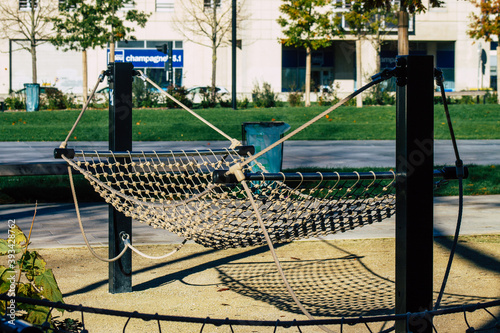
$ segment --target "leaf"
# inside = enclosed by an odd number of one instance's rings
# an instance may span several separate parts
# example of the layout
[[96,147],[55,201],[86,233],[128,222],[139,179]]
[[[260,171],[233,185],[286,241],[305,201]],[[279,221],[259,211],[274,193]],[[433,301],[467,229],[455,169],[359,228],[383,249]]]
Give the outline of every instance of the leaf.
[[0,266],[0,293],[4,293],[8,291],[13,283],[15,283],[15,271],[7,268],[3,266]]
[[27,244],[27,239],[25,235],[22,231],[18,226],[19,225],[13,225],[15,226],[11,229],[14,233],[15,237],[15,244],[25,247]]
[[17,296],[26,297],[26,298],[41,299],[36,293],[36,292],[33,287],[30,283],[21,283],[18,285],[17,292]]
[[46,321],[50,322],[50,316],[48,316],[50,309],[47,307],[36,305],[30,305],[25,308],[25,309],[28,313],[26,317],[25,316],[25,320],[33,324],[34,325],[40,325],[44,323]]
[[21,229],[16,225],[12,226],[9,230],[7,239],[0,239],[0,255],[5,255],[9,253],[9,250],[13,250],[17,253],[21,252],[23,248],[27,246],[27,239]]
[[0,239],[0,255],[4,255],[8,254],[9,249],[7,241],[3,239]]
[[51,301],[56,302],[63,302],[63,297],[52,271],[52,268],[44,271],[41,275],[35,276],[34,281],[36,286],[41,289],[41,295]]
[[38,252],[35,251],[31,252],[27,251],[21,259],[19,263],[20,267],[22,267],[22,271],[26,273],[26,277],[30,280],[33,280],[34,276],[42,274],[45,270],[46,263],[44,259],[40,256]]

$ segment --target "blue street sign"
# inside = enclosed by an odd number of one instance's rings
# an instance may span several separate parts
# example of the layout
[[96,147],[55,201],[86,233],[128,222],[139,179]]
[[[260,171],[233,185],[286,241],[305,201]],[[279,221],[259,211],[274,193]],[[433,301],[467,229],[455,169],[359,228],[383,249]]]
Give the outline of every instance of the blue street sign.
[[[115,62],[128,62],[132,63],[135,68],[164,68],[165,64],[167,60],[167,55],[160,52],[155,49],[115,49]],[[176,68],[183,67],[183,50],[174,49],[172,53],[173,62],[172,63],[173,67]],[[108,61],[109,63],[109,48],[107,51]]]

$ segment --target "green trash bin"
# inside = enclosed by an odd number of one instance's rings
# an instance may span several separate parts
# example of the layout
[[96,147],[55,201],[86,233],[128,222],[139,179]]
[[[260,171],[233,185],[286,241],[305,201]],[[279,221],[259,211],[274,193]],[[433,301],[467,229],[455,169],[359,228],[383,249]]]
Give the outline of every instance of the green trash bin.
[[[290,129],[290,125],[280,121],[275,121],[273,122],[246,122],[242,123],[242,127],[243,139],[246,145],[251,145],[255,147],[255,152],[256,154],[280,139],[284,133]],[[273,173],[277,173],[281,171],[283,151],[283,144],[277,146],[257,159],[258,162],[263,165],[267,172]],[[261,170],[257,166],[256,170]]]
[[38,111],[39,109],[40,95],[40,85],[35,83],[31,83],[27,84],[24,84],[26,95],[26,110],[27,112]]

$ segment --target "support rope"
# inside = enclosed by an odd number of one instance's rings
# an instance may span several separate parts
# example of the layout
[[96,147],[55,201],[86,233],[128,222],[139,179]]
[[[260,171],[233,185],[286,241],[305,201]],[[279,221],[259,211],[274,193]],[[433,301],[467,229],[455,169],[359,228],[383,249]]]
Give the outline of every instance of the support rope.
[[243,162],[238,165],[240,166],[236,166],[229,172],[236,173],[238,168],[240,168],[248,164],[277,146],[294,136],[314,123],[325,116],[366,90],[379,83],[391,77],[387,75],[380,75],[375,79],[351,94],[344,98],[334,105],[325,111],[321,113],[299,127],[264,149],[247,159]]
[[[294,301],[299,308],[306,317],[311,320],[316,320],[305,308],[296,295],[284,273],[282,267],[278,258],[275,251],[273,244],[260,214],[259,209],[254,200],[252,193],[249,188],[246,181],[244,179],[241,183],[244,188],[252,206],[255,214],[257,218],[259,224],[267,243],[280,276],[284,283],[286,288]],[[334,332],[322,325],[317,326],[326,332],[332,333]]]
[[159,260],[164,259],[174,254],[180,250],[187,241],[185,238],[180,245],[170,252],[164,255],[156,257],[148,255],[140,251],[131,244],[129,239],[129,235],[124,234],[122,238],[125,246],[121,252],[115,257],[110,259],[104,258],[98,255],[91,246],[87,238],[82,222],[75,188],[72,175],[72,171],[71,166],[68,166],[68,170],[70,182],[70,185],[74,201],[77,218],[82,235],[84,239],[86,245],[90,252],[98,259],[105,262],[113,262],[120,259],[124,255],[128,248],[144,258],[155,260]]
[[436,302],[434,306],[434,310],[438,309],[440,305],[446,287],[457,246],[461,227],[463,211],[463,187],[464,169],[462,160],[460,158],[452,123],[449,111],[444,88],[444,80],[442,71],[436,69],[435,72],[436,82],[440,88],[444,108],[453,147],[456,159],[455,163],[456,165],[456,172],[458,180],[459,190],[459,208],[455,232],[449,258],[439,293]]
[[84,230],[81,218],[77,197],[72,175],[72,171],[70,166],[68,166],[68,171],[69,175],[70,185],[74,201],[77,218],[82,235],[86,245],[90,252],[98,259],[105,262],[113,262],[118,260],[124,255],[127,250],[127,246],[125,246],[121,252],[115,257],[110,259],[99,256],[94,250],[91,246],[86,236],[85,230]]
[[158,85],[148,77],[141,71],[137,69],[137,73],[139,73],[139,77],[145,81],[146,81],[156,88],[159,92],[165,95],[185,110],[197,118],[211,128],[223,136],[231,142],[231,147],[229,148],[234,148],[241,145],[241,142],[231,137],[221,130],[199,115],[178,100],[174,97],[165,91]]
[[59,148],[66,148],[69,139],[76,128],[83,115],[87,109],[90,102],[93,98],[97,89],[98,86],[102,81],[103,83],[105,71],[102,71],[99,76],[98,80],[93,89],[90,96],[89,96],[85,102],[84,107],[83,105],[82,110],[79,115],[73,126],[69,132],[66,138],[61,144]]
[[144,253],[139,250],[131,244],[128,238],[127,236],[127,239],[123,239],[126,246],[139,255],[147,259],[158,260],[164,259],[174,254],[180,250],[187,241],[187,239],[185,239],[173,250],[172,251],[161,256],[151,256]]

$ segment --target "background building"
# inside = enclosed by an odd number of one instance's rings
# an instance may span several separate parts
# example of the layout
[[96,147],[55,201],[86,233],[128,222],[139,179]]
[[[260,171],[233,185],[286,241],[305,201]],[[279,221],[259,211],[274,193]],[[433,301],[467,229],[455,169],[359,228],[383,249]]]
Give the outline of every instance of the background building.
[[[431,9],[414,17],[410,38],[410,54],[433,54],[437,66],[444,70],[447,89],[454,91],[472,90],[490,87],[490,82],[494,83],[496,75],[496,59],[494,50],[497,44],[471,40],[466,33],[469,22],[469,14],[474,8],[467,0],[445,0],[442,8]],[[279,16],[280,0],[240,0],[245,18],[238,32],[237,67],[237,90],[239,94],[250,94],[255,85],[268,82],[276,92],[285,92],[302,88],[305,77],[305,51],[283,46],[277,41],[282,32],[276,20]],[[159,83],[165,85],[165,73],[162,53],[156,50],[156,46],[172,41],[174,56],[173,61],[175,84],[187,87],[211,84],[211,49],[188,40],[175,28],[174,17],[183,9],[179,0],[137,0],[136,8],[152,14],[145,28],[136,30],[137,41],[121,42],[116,43],[116,61],[132,61],[136,67],[147,69],[149,76]],[[316,87],[331,86],[341,94],[351,92],[359,85],[356,81],[356,36],[347,36],[334,42],[331,47],[314,51],[312,59],[312,79]],[[77,52],[62,52],[47,43],[38,47],[38,80],[40,84],[53,85],[68,93],[82,94],[82,67],[81,54]],[[0,96],[22,88],[24,83],[31,83],[31,57],[28,52],[16,49],[15,44],[8,40],[0,40]],[[365,81],[376,72],[378,58],[382,68],[392,66],[396,52],[397,37],[394,32],[383,37],[387,41],[382,47],[379,59],[373,45],[367,40],[361,42],[362,67],[361,71]],[[223,46],[218,49],[217,72],[217,85],[231,90],[231,46]],[[89,88],[93,86],[100,72],[107,67],[108,49],[88,50]],[[204,0],[205,6],[213,6],[213,0]]]

